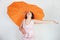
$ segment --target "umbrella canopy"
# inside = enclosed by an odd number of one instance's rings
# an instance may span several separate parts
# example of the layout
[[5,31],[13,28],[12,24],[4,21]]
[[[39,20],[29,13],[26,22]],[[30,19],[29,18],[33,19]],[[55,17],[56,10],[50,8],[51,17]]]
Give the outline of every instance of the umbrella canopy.
[[42,9],[35,5],[30,4],[23,2],[13,2],[12,4],[8,6],[7,12],[9,16],[13,21],[16,25],[20,26],[20,25],[22,22],[25,16],[26,12],[31,11],[32,11],[34,15],[34,19],[41,20],[43,20],[44,14]]

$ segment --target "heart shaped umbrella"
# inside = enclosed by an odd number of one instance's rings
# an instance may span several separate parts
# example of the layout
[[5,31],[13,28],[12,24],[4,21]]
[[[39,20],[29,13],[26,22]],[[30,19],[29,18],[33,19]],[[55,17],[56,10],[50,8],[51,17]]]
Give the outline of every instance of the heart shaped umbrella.
[[43,20],[44,14],[42,9],[35,5],[29,4],[25,2],[21,1],[22,2],[14,2],[10,5],[8,7],[7,11],[8,15],[17,26],[18,24],[18,28],[19,27],[23,20],[25,16],[26,12],[31,11],[32,11],[34,15],[34,19],[39,20]]

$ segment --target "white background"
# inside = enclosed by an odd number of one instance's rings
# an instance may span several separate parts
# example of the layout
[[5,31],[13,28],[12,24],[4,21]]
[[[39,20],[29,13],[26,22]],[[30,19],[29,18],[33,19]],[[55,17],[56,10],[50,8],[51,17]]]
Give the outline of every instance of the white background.
[[[17,37],[18,35],[15,34],[18,34],[19,31],[18,31],[19,30],[18,28],[17,25],[14,24],[14,22],[12,22],[12,20],[8,17],[8,15],[7,15],[7,6],[9,6],[10,4],[13,3],[14,1],[21,1],[21,0],[0,0],[0,34],[5,34],[3,35],[4,38],[7,39],[5,38],[7,36],[9,40],[20,40],[18,39],[19,37]],[[34,4],[40,7],[40,8],[42,8],[44,12],[45,15],[44,20],[47,20],[48,19],[48,20],[56,20],[57,21],[60,22],[60,0],[22,0],[22,1],[24,1],[31,4]],[[60,29],[59,29],[60,28],[60,25],[59,26],[55,26],[53,25],[53,26],[52,25],[45,25],[43,26],[43,25],[38,25],[38,27],[36,27],[35,31],[36,30],[36,33],[38,33],[36,34],[37,35],[36,37],[38,37],[38,35],[37,34],[40,34],[41,35],[42,34],[44,37],[42,37],[43,39],[40,40],[50,40],[51,39],[51,40],[59,40],[59,36],[60,34],[59,33],[60,33],[60,31],[59,31]],[[44,30],[44,33],[43,32],[41,33],[42,30]],[[42,29],[37,29],[41,27]],[[36,39],[39,40],[39,38]],[[4,35],[6,35],[4,36]],[[52,30],[51,30],[52,29]],[[40,31],[40,32],[39,32]],[[16,32],[17,32],[17,33]],[[41,34],[40,34],[41,33]],[[13,36],[12,36],[13,35]],[[9,36],[9,37],[8,37]],[[39,36],[40,37],[40,36]],[[9,38],[10,38],[10,39]]]

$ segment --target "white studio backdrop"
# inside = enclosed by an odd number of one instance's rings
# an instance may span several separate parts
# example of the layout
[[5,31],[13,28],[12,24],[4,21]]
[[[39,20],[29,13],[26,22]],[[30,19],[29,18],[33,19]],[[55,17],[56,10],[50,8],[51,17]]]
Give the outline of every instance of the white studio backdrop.
[[[60,22],[60,18],[59,17],[60,17],[60,0],[0,0],[0,35],[3,38],[3,40],[20,40],[21,38],[20,36],[21,36],[21,34],[18,28],[17,25],[14,24],[14,22],[12,22],[12,20],[8,17],[8,15],[7,15],[7,6],[9,6],[10,4],[13,3],[14,1],[24,1],[31,4],[34,4],[36,5],[43,9],[45,15],[44,20],[56,20],[57,21]],[[36,34],[36,40],[59,40],[60,37],[59,36],[60,36],[60,25],[52,25],[52,24],[50,24],[48,25],[46,24],[44,25],[43,23],[41,26],[40,24],[35,25],[35,34]],[[36,27],[37,26],[37,27]],[[39,28],[40,28],[40,29]],[[40,31],[40,32],[39,32]],[[39,34],[39,35],[38,35]]]

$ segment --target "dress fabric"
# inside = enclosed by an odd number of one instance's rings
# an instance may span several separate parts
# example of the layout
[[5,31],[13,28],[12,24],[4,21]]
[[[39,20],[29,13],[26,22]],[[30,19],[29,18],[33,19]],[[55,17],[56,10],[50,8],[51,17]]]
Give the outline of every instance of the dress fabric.
[[34,40],[34,33],[33,29],[34,21],[32,19],[31,21],[28,25],[26,24],[25,23],[25,18],[22,23],[23,25],[24,30],[25,28],[26,34],[25,35],[23,34],[22,40]]

